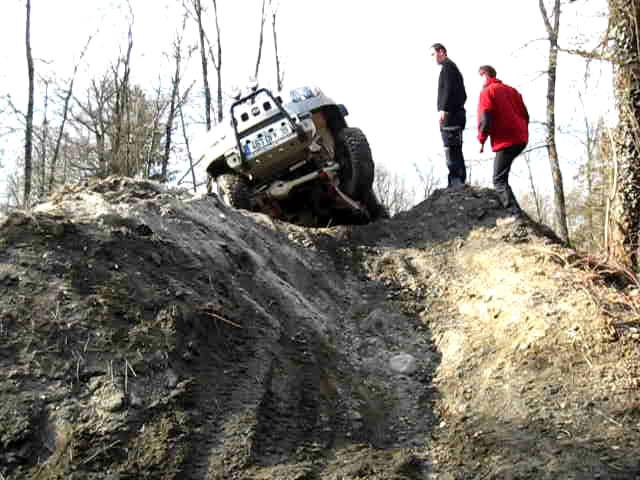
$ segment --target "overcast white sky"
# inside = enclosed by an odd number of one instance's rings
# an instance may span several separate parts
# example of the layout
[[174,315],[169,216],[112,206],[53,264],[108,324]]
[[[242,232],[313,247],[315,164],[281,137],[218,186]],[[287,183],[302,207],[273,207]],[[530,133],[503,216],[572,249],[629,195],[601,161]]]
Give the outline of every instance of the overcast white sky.
[[[429,56],[429,46],[436,41],[444,44],[464,75],[468,96],[464,152],[472,169],[471,178],[489,185],[493,156],[489,153],[480,156],[475,138],[476,108],[480,87],[477,66],[490,63],[498,70],[498,77],[521,91],[534,120],[544,120],[546,77],[542,76],[547,60],[547,42],[533,41],[546,35],[536,0],[397,0],[393,2],[372,0],[280,0],[278,28],[280,56],[285,72],[285,89],[307,84],[318,85],[337,102],[346,104],[350,112],[349,123],[362,129],[368,137],[376,162],[400,173],[409,182],[415,181],[414,163],[426,166],[431,163],[440,178],[446,177],[436,114],[436,91],[439,68]],[[123,0],[32,0],[32,46],[38,72],[54,72],[59,79],[68,78],[79,53],[90,34],[97,32],[79,75],[77,93],[87,79],[100,75],[126,46],[128,8]],[[134,15],[132,80],[151,91],[162,77],[163,84],[168,86],[171,69],[164,53],[168,51],[181,19],[180,0],[131,0]],[[243,84],[253,70],[256,58],[261,0],[218,0],[223,48],[223,86],[228,92],[233,85]],[[10,92],[16,104],[26,110],[26,64],[24,52],[25,0],[3,0],[0,21],[0,96]],[[559,66],[557,103],[558,123],[563,129],[581,130],[583,113],[576,93],[584,89],[584,62],[563,55]],[[579,30],[586,37],[598,37],[605,21],[596,15],[605,11],[605,0],[581,0],[564,8],[562,29],[564,43],[573,40]],[[601,113],[612,112],[611,80],[606,68],[591,66],[593,80],[585,96],[588,113],[594,119]],[[568,183],[583,154],[577,141],[564,134],[558,147]],[[268,86],[273,84],[273,54],[270,32],[266,38],[260,82]],[[535,179],[542,189],[549,190],[550,176],[546,155],[541,150],[534,158]],[[0,158],[0,181],[14,164],[16,150],[5,142]],[[526,189],[524,161],[514,165],[513,182],[517,190]],[[199,60],[194,56],[189,67],[193,78],[199,78]],[[536,126],[530,145],[544,141]],[[36,101],[42,102],[43,91],[36,91]],[[210,0],[202,0],[205,8],[212,8]],[[212,24],[208,35],[215,36]]]

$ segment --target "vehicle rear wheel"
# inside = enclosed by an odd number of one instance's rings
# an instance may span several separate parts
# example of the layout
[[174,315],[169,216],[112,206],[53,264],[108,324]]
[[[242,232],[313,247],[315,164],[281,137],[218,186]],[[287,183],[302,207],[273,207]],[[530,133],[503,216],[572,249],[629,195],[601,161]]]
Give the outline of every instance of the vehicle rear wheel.
[[249,209],[251,205],[250,202],[250,189],[247,179],[235,173],[225,173],[216,177],[216,183],[218,188],[218,192],[223,202],[230,207],[238,209]]
[[341,167],[340,176],[340,189],[346,194],[356,200],[362,200],[372,186],[374,174],[374,165],[370,148],[367,139],[361,130],[357,128],[344,128],[338,134],[336,140],[336,157]]

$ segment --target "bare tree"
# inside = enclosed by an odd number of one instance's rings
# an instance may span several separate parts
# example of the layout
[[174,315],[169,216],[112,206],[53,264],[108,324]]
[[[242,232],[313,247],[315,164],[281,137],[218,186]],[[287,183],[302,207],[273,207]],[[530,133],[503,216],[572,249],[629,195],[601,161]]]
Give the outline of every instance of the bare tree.
[[608,252],[611,258],[622,265],[632,268],[638,268],[640,261],[639,243],[640,237],[640,29],[640,3],[636,0],[609,0],[610,34],[614,43],[615,88],[619,117],[619,125],[613,139],[614,185],[612,195],[613,199],[609,221],[609,235]]
[[173,54],[175,66],[172,81],[172,90],[169,103],[169,109],[168,116],[165,128],[165,143],[164,156],[162,161],[161,174],[162,181],[167,181],[167,170],[171,148],[171,144],[173,125],[175,117],[180,87],[181,76],[182,44],[186,22],[186,14],[182,25],[182,30],[177,36],[173,44]]
[[203,9],[202,10],[201,0],[191,0],[194,8],[196,21],[198,25],[200,47],[203,87],[205,99],[205,115],[206,129],[208,132],[211,128],[211,93],[208,80],[208,65],[205,46],[205,33],[203,25],[202,15]]
[[[85,175],[97,175],[102,176],[113,174],[126,176],[149,175],[153,166],[161,166],[164,153],[163,132],[165,132],[164,113],[168,107],[169,101],[158,92],[155,99],[149,99],[143,90],[137,86],[130,86],[128,92],[121,92],[121,82],[115,80],[111,72],[97,80],[93,80],[88,90],[86,99],[75,99],[78,109],[70,121],[78,133],[74,142],[85,151],[81,160],[71,164],[71,168]],[[122,139],[120,146],[116,147],[118,131],[127,132],[127,137]],[[126,112],[120,111],[122,94],[128,98]],[[119,130],[114,126],[121,124]]]
[[279,0],[276,0],[275,5],[272,0],[269,0],[269,4],[271,9],[272,17],[272,28],[274,47],[275,58],[276,72],[276,81],[277,91],[281,91],[283,87],[284,74],[281,71],[280,59],[279,57],[277,32],[276,23],[279,4]]
[[604,123],[601,117],[595,124],[587,116],[582,94],[578,95],[583,108],[583,117],[584,130],[578,138],[585,150],[585,163],[578,168],[576,179],[578,183],[579,194],[569,194],[574,205],[567,205],[569,218],[576,217],[574,221],[575,227],[571,229],[571,235],[578,246],[590,250],[601,248],[604,234],[604,214],[606,194],[610,184],[608,180],[608,160],[600,157],[599,152],[603,138],[601,133],[604,128]]
[[549,44],[547,100],[546,129],[547,133],[547,147],[554,189],[555,211],[555,223],[560,237],[565,241],[569,241],[563,181],[556,144],[555,97],[558,60],[558,40],[560,28],[560,21],[561,7],[560,0],[553,0],[553,8],[550,16],[543,0],[539,0],[539,7],[547,31]]
[[266,0],[262,0],[261,16],[260,25],[259,41],[257,59],[254,74],[254,79],[258,80],[259,69],[261,61],[263,44],[264,36],[264,27],[266,19],[265,12]]
[[[186,123],[184,118],[184,114],[182,106],[180,104],[179,113],[181,126],[184,138],[186,153],[187,151],[187,157],[189,161],[190,168],[189,170],[191,174],[194,193],[197,191],[197,182],[195,174],[195,167],[191,151],[189,139],[187,132]],[[186,177],[184,177],[180,180],[182,180]]]
[[542,222],[543,219],[542,214],[542,199],[536,189],[532,171],[531,166],[530,152],[523,153],[523,157],[527,166],[528,176],[531,192],[531,198],[533,201],[536,211],[536,217],[538,222]]
[[74,66],[73,72],[64,96],[62,116],[55,144],[54,150],[50,164],[50,171],[48,189],[49,193],[53,190],[55,179],[55,174],[62,140],[70,106],[70,102],[72,98],[74,84],[79,66],[87,51],[93,36],[90,36],[81,52],[79,60]]
[[[130,96],[131,88],[130,83],[131,61],[131,54],[133,46],[132,26],[133,20],[130,21],[128,32],[127,50],[124,57],[120,57],[112,67],[113,81],[115,88],[115,101],[112,127],[113,131],[112,137],[113,141],[112,148],[112,155],[114,159],[112,166],[118,164],[120,172],[128,172],[132,170],[132,165],[130,165],[129,139],[130,129]],[[120,77],[120,68],[122,67],[122,77]]]
[[214,8],[214,14],[216,33],[217,56],[214,56],[210,45],[209,50],[217,75],[217,124],[223,121],[223,106],[222,83],[222,77],[221,73],[222,65],[222,59],[221,36],[219,22],[219,18],[216,0],[212,0]]
[[26,52],[28,72],[28,104],[26,116],[25,138],[24,169],[24,180],[23,205],[26,209],[29,205],[31,191],[32,173],[33,129],[34,97],[34,64],[31,46],[31,0],[26,0]]
[[[95,143],[90,148],[97,160],[97,164],[92,169],[92,173],[101,177],[109,175],[110,163],[107,157],[107,140],[109,137],[109,125],[110,107],[114,94],[114,90],[111,79],[105,75],[99,80],[93,79],[90,86],[87,91],[87,95],[86,102],[74,97],[76,103],[81,111],[73,117],[74,121],[90,132],[95,138]],[[113,155],[109,154],[109,160]]]
[[380,203],[392,216],[411,207],[416,193],[406,184],[404,179],[397,174],[391,172],[386,168],[377,164],[374,180],[373,189]]
[[47,150],[47,146],[49,139],[49,122],[48,118],[49,96],[49,89],[50,79],[43,79],[45,93],[43,111],[43,119],[40,134],[39,133],[40,140],[39,165],[37,165],[39,172],[38,198],[43,199],[46,192],[46,172]]
[[[527,212],[533,218],[535,218],[540,223],[548,225],[552,220],[553,212],[553,199],[548,195],[543,194],[538,191],[535,198],[533,196],[531,192],[526,192],[520,197],[519,202],[523,210]],[[534,216],[532,212],[536,212]]]
[[426,169],[421,168],[417,163],[414,163],[414,168],[419,179],[421,188],[420,193],[421,200],[428,198],[434,192],[437,187],[438,189],[439,182],[434,173],[433,166],[431,163]]
[[161,139],[161,124],[165,111],[168,107],[168,103],[162,92],[161,83],[160,81],[155,93],[155,98],[153,102],[152,115],[152,121],[150,127],[150,133],[151,139],[145,152],[144,161],[144,174],[147,178],[151,175],[153,167],[156,162],[155,154],[158,150]]

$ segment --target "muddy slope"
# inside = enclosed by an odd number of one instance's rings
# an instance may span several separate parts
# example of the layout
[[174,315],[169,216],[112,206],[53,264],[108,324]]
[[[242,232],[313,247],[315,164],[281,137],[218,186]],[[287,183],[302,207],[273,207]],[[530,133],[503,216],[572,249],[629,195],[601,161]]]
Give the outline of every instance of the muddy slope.
[[15,213],[0,221],[0,474],[7,479],[27,478],[290,479],[565,478],[635,478],[640,430],[637,291],[625,285],[611,285],[568,264],[567,255],[541,227],[505,222],[491,192],[471,189],[437,193],[430,200],[397,218],[367,226],[312,230],[274,222],[264,216],[228,210],[213,197],[196,198],[146,182],[112,178],[68,189],[30,214]]
[[[385,289],[357,281],[350,269],[313,245],[297,246],[263,216],[252,217],[221,207],[213,196],[193,200],[176,192],[166,192],[154,184],[114,179],[68,190],[30,215],[16,213],[4,221],[1,232],[0,274],[1,370],[0,469],[5,478],[106,478],[110,474],[131,478],[318,478],[325,469],[360,472],[357,461],[344,466],[339,455],[359,457],[362,469],[380,472],[376,478],[409,478],[423,466],[408,449],[419,444],[432,425],[428,389],[433,365],[425,365],[414,379],[389,372],[385,358],[397,349],[421,351],[430,342],[426,332],[407,341],[404,336],[417,327],[415,319],[384,308]],[[381,331],[366,339],[381,338],[369,363],[362,363],[359,350],[373,347],[362,338],[368,323]],[[369,467],[369,455],[379,456],[380,467]]]

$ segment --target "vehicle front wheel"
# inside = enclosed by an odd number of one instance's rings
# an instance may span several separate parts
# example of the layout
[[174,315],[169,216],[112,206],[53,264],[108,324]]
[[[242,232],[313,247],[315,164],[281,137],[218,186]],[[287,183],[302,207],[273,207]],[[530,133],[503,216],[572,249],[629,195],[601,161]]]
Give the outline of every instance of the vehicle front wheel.
[[223,202],[230,207],[238,209],[250,209],[251,205],[250,199],[251,197],[249,184],[246,178],[234,173],[226,173],[218,176],[215,180],[218,188],[218,192]]
[[370,190],[373,184],[374,172],[374,165],[370,148],[367,139],[361,130],[357,128],[344,128],[338,134],[336,140],[336,157],[341,167],[340,176],[340,189],[347,195],[356,200],[361,200]]

